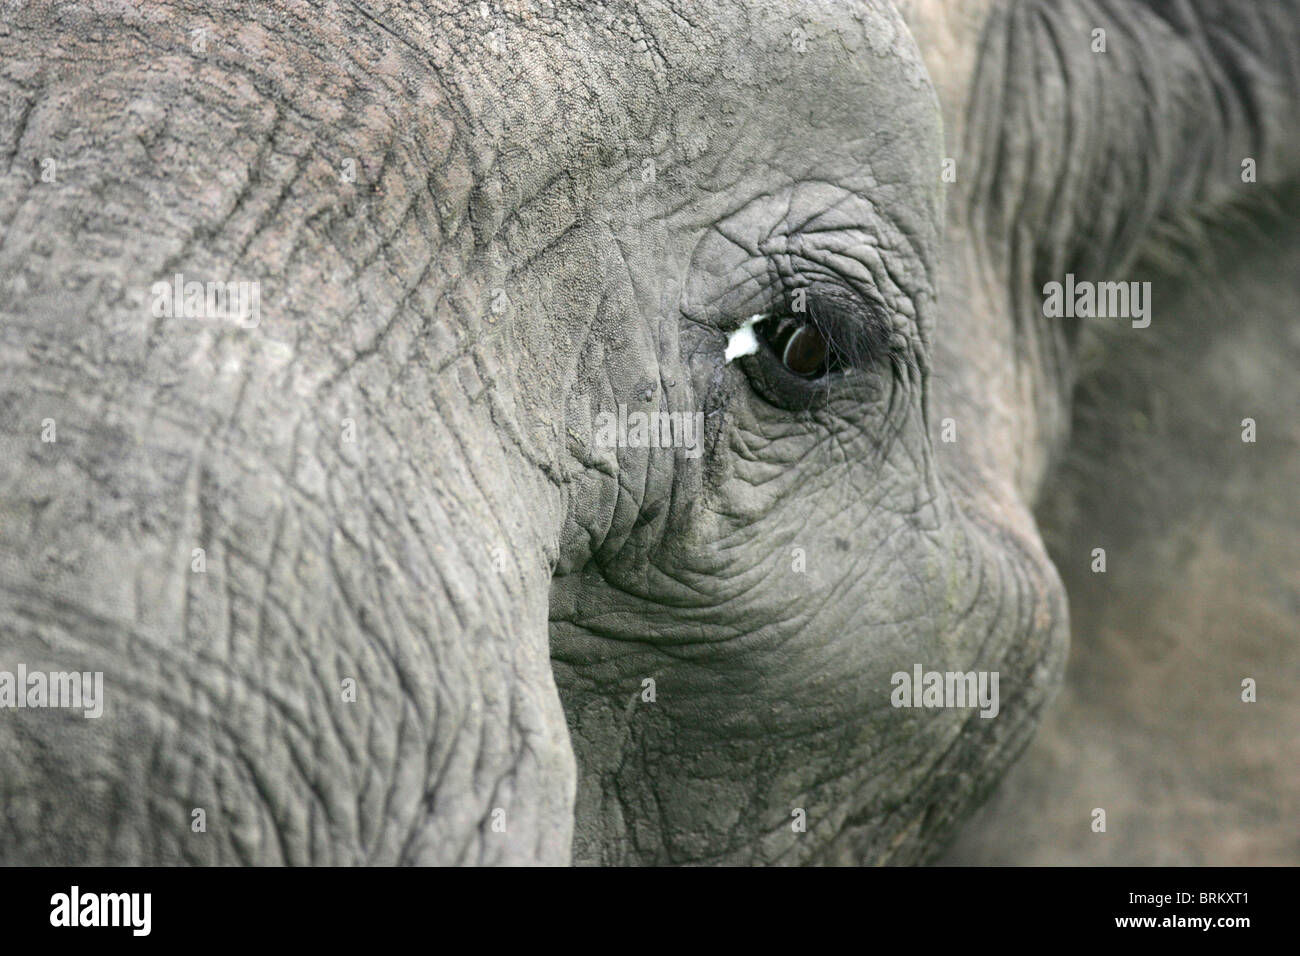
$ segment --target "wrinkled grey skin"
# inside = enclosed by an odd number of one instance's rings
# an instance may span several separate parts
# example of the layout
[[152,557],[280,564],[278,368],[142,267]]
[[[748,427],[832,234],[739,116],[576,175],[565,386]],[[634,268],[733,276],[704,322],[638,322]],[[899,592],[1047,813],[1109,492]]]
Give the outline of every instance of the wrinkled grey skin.
[[[1068,443],[1081,330],[1042,318],[1038,288],[1068,271],[1123,279],[1147,237],[1176,235],[1189,211],[1264,200],[1293,174],[1294,27],[1263,23],[1242,45],[1208,43],[1213,17],[1170,27],[1153,1],[1035,11],[1033,4],[823,3],[292,4],[28,5],[0,31],[0,344],[0,667],[105,672],[104,717],[49,710],[0,711],[0,854],[5,862],[380,863],[907,863],[932,859],[1027,742],[1062,676],[1067,644],[1066,596],[1032,514]],[[892,356],[833,382],[813,410],[779,408],[760,390],[780,369],[761,356],[725,363],[727,332],[798,287],[878,301],[893,327]],[[892,708],[890,674],[914,666],[1000,672],[1000,714]],[[261,283],[260,325],[152,316],[150,286],[174,275]],[[706,414],[704,453],[599,446],[595,417],[619,406]],[[1108,27],[1110,60],[1087,50],[1092,26]],[[1258,159],[1259,182],[1244,188],[1237,173],[1241,155]],[[1227,104],[1208,118],[1201,98],[1215,89]]]

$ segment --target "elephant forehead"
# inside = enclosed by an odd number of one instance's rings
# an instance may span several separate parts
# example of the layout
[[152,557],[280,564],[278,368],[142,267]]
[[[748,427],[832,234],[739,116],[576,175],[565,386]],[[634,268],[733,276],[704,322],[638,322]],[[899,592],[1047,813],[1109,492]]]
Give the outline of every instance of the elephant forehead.
[[716,221],[756,196],[781,194],[800,181],[825,181],[890,204],[909,232],[928,244],[943,216],[939,166],[942,138],[937,99],[911,37],[892,4],[868,2],[724,2],[698,6],[666,3],[608,4],[596,10],[556,4],[541,15],[495,18],[488,39],[473,33],[473,45],[439,74],[462,109],[476,180],[471,213],[477,225],[505,230],[512,254],[527,256],[585,217],[605,218],[616,205],[610,197],[633,199],[638,219],[671,217],[682,226]]

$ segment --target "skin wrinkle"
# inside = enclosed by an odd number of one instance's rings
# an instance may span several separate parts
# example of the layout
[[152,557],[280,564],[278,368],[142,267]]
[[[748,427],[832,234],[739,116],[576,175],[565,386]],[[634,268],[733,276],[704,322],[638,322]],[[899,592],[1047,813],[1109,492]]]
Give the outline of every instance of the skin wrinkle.
[[[200,683],[195,683],[195,689],[202,689],[203,685]],[[145,692],[146,688],[142,687],[138,689],[141,693]],[[128,692],[131,692],[131,689],[128,688]]]

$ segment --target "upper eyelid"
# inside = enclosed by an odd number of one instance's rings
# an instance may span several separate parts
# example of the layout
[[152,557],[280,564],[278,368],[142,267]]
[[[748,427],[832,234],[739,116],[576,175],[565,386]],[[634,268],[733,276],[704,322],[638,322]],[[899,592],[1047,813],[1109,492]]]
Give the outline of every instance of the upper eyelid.
[[837,356],[852,368],[865,369],[889,354],[897,344],[892,338],[895,327],[887,310],[878,301],[865,299],[856,291],[827,281],[806,286],[806,309],[804,313],[793,310],[786,301],[765,311],[768,320],[788,317],[816,324]]
[[866,301],[880,304],[896,319],[900,332],[914,338],[911,328],[917,320],[912,294],[897,272],[901,265],[898,257],[909,252],[882,242],[870,229],[862,226],[816,229],[810,233],[802,231],[771,235],[758,244],[759,254],[767,259],[773,279],[787,286],[823,277],[846,286]]

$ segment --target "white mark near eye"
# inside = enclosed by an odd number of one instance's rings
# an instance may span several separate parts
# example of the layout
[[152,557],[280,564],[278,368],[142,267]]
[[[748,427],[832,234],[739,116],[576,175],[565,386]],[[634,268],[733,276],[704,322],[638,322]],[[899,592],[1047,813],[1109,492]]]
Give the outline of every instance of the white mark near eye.
[[738,328],[729,334],[724,355],[725,361],[728,365],[733,359],[756,353],[759,348],[759,342],[753,330],[755,324],[766,317],[761,314],[756,314],[748,319]]

